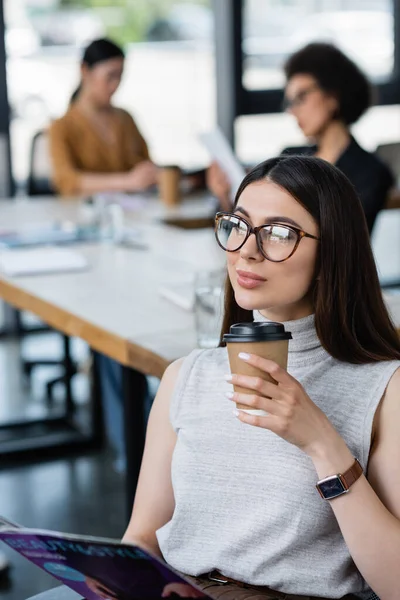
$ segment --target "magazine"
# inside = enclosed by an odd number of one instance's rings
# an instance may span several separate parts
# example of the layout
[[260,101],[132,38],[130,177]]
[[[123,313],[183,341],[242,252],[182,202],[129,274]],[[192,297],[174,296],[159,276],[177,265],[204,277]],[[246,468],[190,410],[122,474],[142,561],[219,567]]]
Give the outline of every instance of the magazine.
[[25,528],[17,525],[0,517],[0,540],[17,552],[79,594],[86,600],[153,600],[163,598],[211,598],[159,558],[142,548],[110,539],[77,535],[72,535],[59,532]]

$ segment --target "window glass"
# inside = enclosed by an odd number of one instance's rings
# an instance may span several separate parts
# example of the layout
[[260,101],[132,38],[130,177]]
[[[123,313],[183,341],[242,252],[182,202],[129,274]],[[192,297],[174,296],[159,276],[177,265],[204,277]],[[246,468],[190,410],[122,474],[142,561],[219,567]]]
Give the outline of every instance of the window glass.
[[387,80],[393,71],[394,57],[394,33],[393,0],[246,0],[244,4],[242,49],[243,53],[243,86],[249,90],[280,88],[284,83],[282,67],[286,58],[301,47],[313,41],[325,41],[333,43],[358,64],[373,81]]
[[95,38],[107,36],[123,46],[126,52],[126,63],[124,80],[115,98],[115,103],[131,112],[149,144],[153,159],[160,163],[176,163],[188,168],[200,166],[207,162],[207,155],[196,137],[199,131],[213,127],[215,123],[215,102],[213,20],[211,0],[80,0],[4,0],[5,10],[8,88],[11,113],[11,140],[14,175],[19,184],[26,179],[29,167],[29,149],[34,133],[65,112],[71,96],[79,81],[79,63],[83,47]]

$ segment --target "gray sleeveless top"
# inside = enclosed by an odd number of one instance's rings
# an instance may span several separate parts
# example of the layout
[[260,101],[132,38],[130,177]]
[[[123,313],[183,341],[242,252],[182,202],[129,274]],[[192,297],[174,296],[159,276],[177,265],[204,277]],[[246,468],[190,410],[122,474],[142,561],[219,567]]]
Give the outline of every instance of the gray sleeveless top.
[[[264,585],[285,593],[339,598],[351,592],[367,599],[371,592],[352,560],[329,502],[321,499],[315,487],[317,476],[311,459],[299,449],[267,430],[242,424],[232,414],[235,405],[224,396],[232,389],[223,376],[230,372],[226,348],[192,352],[183,362],[171,404],[170,418],[177,437],[172,463],[172,480],[175,498],[175,509],[171,520],[157,532],[159,545],[166,561],[180,571],[195,576],[217,569],[227,576],[256,585]],[[366,471],[374,413],[393,373],[400,365],[398,361],[356,365],[341,362],[331,357],[321,346],[314,327],[314,316],[284,324],[294,337],[289,343],[288,371],[301,383],[312,400],[323,410]],[[256,312],[255,319],[262,320],[262,316]]]

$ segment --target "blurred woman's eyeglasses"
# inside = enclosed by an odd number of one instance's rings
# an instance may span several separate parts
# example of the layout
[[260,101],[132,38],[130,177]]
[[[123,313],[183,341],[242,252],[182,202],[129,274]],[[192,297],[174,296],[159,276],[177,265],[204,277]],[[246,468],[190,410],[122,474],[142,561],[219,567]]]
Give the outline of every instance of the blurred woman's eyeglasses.
[[315,84],[314,84],[300,91],[291,99],[285,97],[283,101],[282,110],[287,111],[302,105],[310,94],[320,88]]

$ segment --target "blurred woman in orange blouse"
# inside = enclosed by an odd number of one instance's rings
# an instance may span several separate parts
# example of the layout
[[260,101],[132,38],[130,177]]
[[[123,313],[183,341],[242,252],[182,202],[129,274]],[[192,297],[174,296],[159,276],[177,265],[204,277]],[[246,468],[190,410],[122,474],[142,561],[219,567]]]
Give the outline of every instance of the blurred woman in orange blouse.
[[147,144],[130,114],[124,110],[113,105],[112,99],[120,84],[122,78],[124,65],[124,54],[121,48],[108,39],[99,39],[92,42],[85,50],[81,65],[81,83],[71,99],[70,107],[63,117],[53,122],[49,131],[51,156],[53,167],[53,183],[57,191],[62,195],[82,195],[110,191],[132,192],[144,190],[157,182],[157,168],[150,160]]

